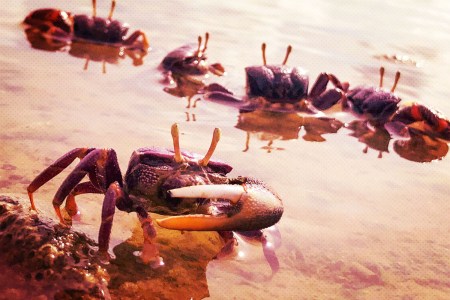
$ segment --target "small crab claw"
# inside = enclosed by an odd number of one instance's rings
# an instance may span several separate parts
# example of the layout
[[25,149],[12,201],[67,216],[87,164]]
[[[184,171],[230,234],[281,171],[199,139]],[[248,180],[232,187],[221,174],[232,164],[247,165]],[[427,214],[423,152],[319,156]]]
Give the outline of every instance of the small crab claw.
[[180,198],[191,198],[210,199],[211,201],[228,200],[229,204],[225,212],[219,213],[214,215],[196,214],[191,215],[175,216],[157,220],[158,225],[168,229],[179,230],[202,231],[246,231],[263,229],[271,226],[277,223],[280,219],[283,213],[283,206],[280,198],[260,181],[247,179],[246,184],[231,184],[203,185],[191,186],[174,189],[168,191],[171,197]]

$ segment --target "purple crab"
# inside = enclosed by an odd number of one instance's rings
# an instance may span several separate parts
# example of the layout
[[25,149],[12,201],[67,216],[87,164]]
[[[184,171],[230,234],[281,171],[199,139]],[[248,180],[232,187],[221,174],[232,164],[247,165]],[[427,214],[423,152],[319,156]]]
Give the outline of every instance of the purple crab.
[[389,121],[391,117],[399,108],[398,104],[401,100],[401,98],[394,94],[394,92],[400,78],[400,72],[396,72],[394,84],[390,90],[383,89],[384,68],[380,67],[380,78],[379,87],[367,86],[359,86],[349,90],[345,95],[344,106],[350,105],[353,110],[357,115],[364,116],[364,118],[375,125],[382,125]]
[[[305,110],[311,112],[317,112],[317,109],[322,110],[331,107],[330,103],[336,103],[342,98],[343,92],[349,84],[341,83],[334,75],[326,73],[321,73],[309,91],[309,78],[304,70],[300,68],[287,66],[286,64],[293,47],[289,45],[283,62],[279,65],[268,65],[266,62],[266,44],[263,42],[262,47],[263,65],[245,67],[246,79],[246,97],[249,103],[240,109],[243,111],[252,111],[261,107],[270,108],[273,110],[282,110],[286,107],[293,106],[298,110]],[[228,93],[218,90],[209,89],[207,98],[213,100],[220,99],[241,100]],[[327,86],[330,81],[336,86],[327,90]]]
[[222,76],[225,72],[224,67],[219,63],[209,64],[206,52],[209,39],[209,33],[206,31],[204,44],[202,46],[202,37],[199,35],[197,44],[187,44],[175,49],[167,54],[162,61],[160,66],[169,78],[173,73],[183,76],[205,75],[209,73],[212,73],[218,76]]
[[[117,1],[113,0],[108,18],[96,17],[96,0],[92,0],[93,9],[93,16],[81,15],[75,15],[69,12],[52,8],[46,8],[33,11],[25,18],[24,23],[30,29],[38,32],[52,39],[69,43],[72,41],[87,41],[91,43],[97,43],[110,45],[116,47],[124,47],[130,49],[134,49],[138,48],[143,51],[147,51],[149,47],[149,42],[144,32],[140,30],[136,30],[126,38],[129,29],[128,25],[112,19],[112,17]],[[142,38],[139,44],[139,38]]]
[[447,141],[450,141],[450,120],[444,116],[439,112],[435,110],[418,103],[413,103],[399,109],[391,118],[390,122],[398,122],[405,125],[409,130],[413,130],[427,135]]
[[[170,216],[156,220],[159,226],[170,229],[179,230],[212,231],[248,231],[256,233],[277,223],[283,214],[283,206],[280,197],[260,180],[247,177],[228,178],[226,174],[233,170],[231,166],[223,162],[211,159],[220,137],[220,129],[216,128],[209,150],[204,157],[180,150],[179,141],[178,124],[173,124],[172,131],[174,150],[155,148],[142,148],[133,152],[125,176],[122,176],[114,149],[77,148],[65,154],[40,173],[30,184],[27,189],[32,209],[36,209],[33,197],[33,193],[72,163],[77,157],[81,160],[63,182],[53,198],[53,206],[61,223],[70,225],[72,216],[78,211],[74,196],[87,193],[96,193],[105,194],[98,240],[99,244],[99,254],[108,258],[109,242],[115,209],[137,213],[144,232],[144,246],[141,258],[148,262],[159,259],[158,250],[154,243],[156,235],[155,227],[149,212]],[[81,182],[87,176],[88,181]],[[65,200],[65,207],[60,209]]]

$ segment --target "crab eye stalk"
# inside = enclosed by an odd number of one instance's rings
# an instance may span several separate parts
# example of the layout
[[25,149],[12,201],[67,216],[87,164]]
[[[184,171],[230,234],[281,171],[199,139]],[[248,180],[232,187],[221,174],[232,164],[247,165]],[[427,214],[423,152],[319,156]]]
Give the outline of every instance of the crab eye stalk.
[[174,160],[178,163],[180,163],[184,161],[184,158],[181,153],[179,142],[179,131],[178,124],[176,123],[174,123],[171,128],[171,133],[173,141],[174,149]]
[[380,72],[380,78],[379,87],[382,88],[383,84],[383,80],[385,71],[384,67],[380,67],[379,74]]
[[288,45],[285,57],[282,63],[282,65],[285,65],[287,62],[289,56],[292,50],[292,46],[290,45]]
[[202,38],[201,36],[198,36],[198,43],[197,56],[200,57],[201,51],[200,52],[201,48]]
[[96,17],[96,0],[92,0],[93,12],[93,17]]
[[392,88],[391,89],[392,94],[394,92],[397,85],[399,81],[400,77],[400,73],[401,72],[397,71],[395,77],[394,83]]
[[262,43],[261,49],[262,51],[263,65],[266,65],[266,56],[265,52],[266,50],[266,44],[264,43]]
[[209,34],[207,31],[205,34],[205,41],[204,46],[202,52],[204,53],[206,51],[208,42],[209,40]]
[[110,11],[108,16],[108,20],[111,20],[113,15],[114,9],[115,11],[116,1],[114,0],[112,0]]
[[199,165],[203,166],[207,166],[209,161],[212,156],[219,141],[221,136],[221,131],[219,128],[215,128],[210,146],[204,158],[199,161]]

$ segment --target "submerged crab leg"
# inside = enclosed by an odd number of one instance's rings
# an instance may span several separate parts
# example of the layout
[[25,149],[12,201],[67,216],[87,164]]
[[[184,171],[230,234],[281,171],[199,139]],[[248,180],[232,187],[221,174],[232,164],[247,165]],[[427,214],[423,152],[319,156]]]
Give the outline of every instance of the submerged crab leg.
[[221,136],[221,132],[219,128],[215,128],[214,133],[213,131],[213,136],[210,147],[204,158],[199,161],[199,165],[203,166],[207,166],[209,161],[212,156],[219,141]]

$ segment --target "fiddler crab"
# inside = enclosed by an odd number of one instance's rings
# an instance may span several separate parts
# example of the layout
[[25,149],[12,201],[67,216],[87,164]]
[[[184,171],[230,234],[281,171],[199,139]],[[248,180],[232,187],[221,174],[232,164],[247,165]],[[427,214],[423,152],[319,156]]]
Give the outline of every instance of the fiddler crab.
[[[32,12],[25,18],[24,24],[32,29],[37,31],[52,40],[60,41],[69,43],[73,41],[85,41],[91,43],[97,43],[110,45],[116,47],[124,47],[127,49],[139,49],[143,51],[148,51],[149,45],[148,39],[143,31],[137,30],[127,37],[129,25],[113,19],[112,18],[116,3],[116,1],[112,0],[111,8],[107,19],[96,16],[96,0],[92,0],[93,12],[92,16],[82,15],[75,15],[66,11],[51,8],[39,9]],[[141,42],[138,41],[141,37]]]
[[434,138],[438,138],[446,141],[450,141],[450,120],[437,111],[418,103],[412,103],[399,109],[390,119],[391,123],[398,123],[402,124],[411,131],[422,133]]
[[209,34],[207,31],[205,34],[204,44],[201,44],[203,40],[201,36],[198,36],[198,44],[187,44],[175,49],[167,54],[161,62],[160,66],[170,81],[172,74],[177,74],[183,76],[191,76],[206,75],[210,73],[221,77],[225,72],[224,67],[219,63],[209,64],[206,52],[209,39]]
[[[321,73],[309,92],[309,78],[304,70],[300,68],[287,66],[286,64],[293,47],[288,45],[284,61],[279,65],[268,65],[266,62],[266,44],[262,43],[262,49],[263,65],[245,67],[246,79],[246,100],[247,104],[242,107],[240,111],[252,111],[259,108],[282,111],[294,108],[295,110],[313,112],[325,109],[322,103],[337,103],[342,97],[342,90],[346,89],[348,83],[342,83],[336,79],[334,75],[326,73]],[[222,90],[209,89],[206,97],[211,100],[220,99],[228,99],[238,101],[243,101]],[[337,86],[327,90],[327,86],[330,81]]]
[[400,78],[400,72],[396,72],[394,84],[390,90],[383,89],[383,81],[385,69],[381,66],[380,71],[380,79],[378,87],[370,86],[358,86],[353,89],[346,91],[343,103],[344,108],[350,106],[353,111],[359,116],[363,116],[375,125],[383,124],[387,122],[390,118],[399,108],[398,103],[402,100],[394,92]]
[[403,135],[411,130],[448,141],[450,140],[450,121],[439,112],[424,105],[417,103],[411,103],[400,105],[401,98],[394,93],[400,78],[401,74],[397,71],[395,75],[394,83],[391,89],[387,90],[383,88],[383,79],[385,71],[384,67],[380,67],[380,79],[378,87],[368,86],[361,86],[345,91],[342,105],[346,108],[350,107],[352,111],[372,125],[376,127],[385,127],[391,133],[398,135]]
[[[215,129],[209,150],[204,157],[180,150],[178,124],[173,124],[171,130],[175,150],[155,148],[141,148],[133,152],[125,176],[122,176],[114,149],[77,148],[65,154],[40,173],[30,184],[27,189],[32,209],[36,210],[32,193],[61,172],[77,158],[81,160],[67,177],[54,196],[53,205],[61,224],[70,225],[72,217],[78,213],[75,196],[87,193],[96,193],[105,194],[102,208],[101,221],[98,239],[100,256],[109,259],[108,250],[115,209],[128,212],[136,212],[143,229],[144,243],[141,258],[144,262],[160,264],[162,260],[155,242],[156,234],[155,226],[149,212],[170,216],[155,220],[159,226],[167,229],[193,231],[218,231],[224,239],[228,248],[235,244],[231,231],[236,231],[259,238],[264,247],[265,238],[261,230],[277,223],[283,214],[283,205],[279,196],[259,180],[246,177],[229,178],[225,175],[232,170],[231,166],[223,162],[211,159],[221,134],[220,128]],[[272,259],[274,253],[264,248],[266,258]],[[88,181],[81,182],[87,175]],[[65,207],[60,209],[65,200]]]

